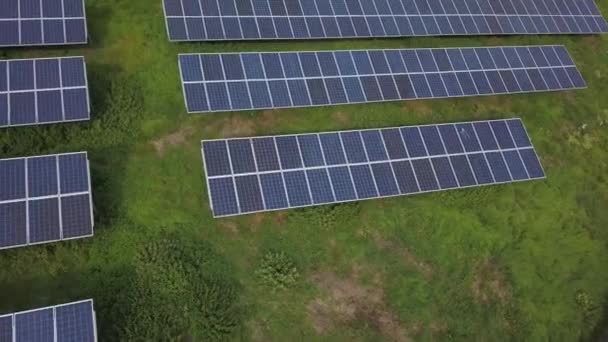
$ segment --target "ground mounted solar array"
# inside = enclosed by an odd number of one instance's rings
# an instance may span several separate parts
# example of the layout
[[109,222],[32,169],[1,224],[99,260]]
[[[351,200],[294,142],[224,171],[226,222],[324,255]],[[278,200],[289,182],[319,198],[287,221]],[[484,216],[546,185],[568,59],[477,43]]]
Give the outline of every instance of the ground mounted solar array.
[[173,41],[288,39],[351,38],[374,37],[444,35],[554,34],[575,34],[608,32],[608,25],[593,0],[391,0],[163,0],[169,38]]
[[93,224],[92,201],[88,158],[86,152],[0,160],[0,249],[87,237],[93,236]]
[[90,120],[90,110],[87,79],[85,62],[83,57],[64,57],[59,58],[24,59],[20,60],[0,60],[0,127],[31,125]]
[[544,178],[545,174],[521,120],[511,119],[467,123],[447,124],[298,135],[202,141],[202,149],[211,206],[215,217],[230,216],[249,213],[428,192]]
[[183,54],[178,56],[188,113],[314,106],[386,101],[470,96],[559,90],[585,88],[586,84],[564,46],[532,46],[525,47],[459,48],[437,49],[371,50],[306,52],[219,54]]
[[15,46],[50,45],[85,44],[87,40],[87,32],[84,0],[1,0],[0,5],[0,47]]
[[15,313],[7,315],[0,315],[0,341],[5,342],[36,341],[75,342],[97,342],[96,322],[93,301],[91,300],[82,301]]

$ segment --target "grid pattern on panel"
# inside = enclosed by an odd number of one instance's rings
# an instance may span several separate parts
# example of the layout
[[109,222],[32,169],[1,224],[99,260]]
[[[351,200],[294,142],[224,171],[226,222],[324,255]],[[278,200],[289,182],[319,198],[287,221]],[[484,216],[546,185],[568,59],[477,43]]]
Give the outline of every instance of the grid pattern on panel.
[[0,47],[19,46],[55,45],[85,44],[88,38],[84,0],[3,0],[0,4]]
[[86,300],[77,302],[19,312],[13,313],[9,315],[0,316],[0,339],[7,342],[26,341],[46,341],[69,342],[93,342],[97,341],[94,306],[92,300]]
[[51,58],[12,60],[0,60],[0,127],[35,125],[90,120],[90,106],[85,62],[83,57],[65,57],[63,58]]
[[537,92],[585,88],[586,84],[564,46],[530,46],[524,47],[458,48],[386,50],[359,50],[304,52],[222,54],[183,54],[178,57],[185,99],[188,112],[192,113],[332,105],[370,102]]
[[242,40],[279,39],[308,39],[456,35],[566,34],[583,34],[608,32],[608,25],[593,0],[568,1],[564,0],[417,0],[164,0],[164,8],[169,39],[175,41]]
[[92,200],[87,152],[75,153],[0,160],[0,249],[10,248],[93,236],[93,227]]
[[249,213],[404,195],[544,178],[545,174],[523,124],[520,119],[501,120],[322,133],[282,136],[202,141],[202,152],[211,207],[215,217],[231,216]]

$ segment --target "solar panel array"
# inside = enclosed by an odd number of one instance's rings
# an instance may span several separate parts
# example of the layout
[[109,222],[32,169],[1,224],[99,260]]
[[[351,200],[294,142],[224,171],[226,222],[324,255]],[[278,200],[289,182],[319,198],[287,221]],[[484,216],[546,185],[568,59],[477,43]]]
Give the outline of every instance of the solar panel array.
[[0,341],[6,342],[35,341],[76,342],[97,342],[97,337],[94,308],[92,299],[76,302],[15,313],[7,315],[0,316]]
[[593,0],[408,0],[163,0],[169,39],[174,41],[292,39],[351,38],[405,36],[469,35],[536,34],[575,34],[608,32],[608,25]]
[[87,237],[93,236],[93,223],[92,200],[87,152],[75,153],[0,160],[0,249]]
[[17,46],[50,45],[85,44],[87,40],[87,32],[84,0],[1,0],[0,5],[0,47]]
[[179,61],[187,108],[189,113],[329,105],[370,102],[470,96],[513,93],[549,91],[584,88],[586,84],[564,46],[532,46],[525,47],[459,48],[437,49],[371,50],[308,52],[217,54],[184,54],[179,56]]
[[19,60],[0,60],[0,127],[30,125],[89,120],[90,118],[90,110],[85,61],[83,57],[65,57],[60,58],[23,59]]
[[219,217],[266,211],[428,192],[544,178],[545,174],[521,120],[520,119],[501,120],[325,133],[202,141],[202,149],[210,199],[214,216]]

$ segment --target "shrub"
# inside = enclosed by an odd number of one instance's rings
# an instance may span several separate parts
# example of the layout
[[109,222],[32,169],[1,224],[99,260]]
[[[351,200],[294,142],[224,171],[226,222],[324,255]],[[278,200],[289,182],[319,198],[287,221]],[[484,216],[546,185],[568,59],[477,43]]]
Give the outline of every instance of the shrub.
[[298,224],[304,224],[311,227],[324,229],[328,230],[334,228],[338,223],[346,225],[358,217],[361,208],[359,203],[347,203],[307,208],[295,211],[290,214],[290,220],[294,221]]
[[269,252],[265,254],[259,267],[255,273],[260,280],[265,284],[275,289],[285,289],[296,284],[300,276],[294,262],[283,252]]
[[128,298],[129,311],[125,320],[120,340],[135,340],[140,341],[193,339],[206,341],[223,339],[240,324],[240,310],[237,304],[238,300],[236,283],[228,275],[229,267],[218,258],[208,247],[177,239],[168,238],[148,243],[135,257],[135,271]]

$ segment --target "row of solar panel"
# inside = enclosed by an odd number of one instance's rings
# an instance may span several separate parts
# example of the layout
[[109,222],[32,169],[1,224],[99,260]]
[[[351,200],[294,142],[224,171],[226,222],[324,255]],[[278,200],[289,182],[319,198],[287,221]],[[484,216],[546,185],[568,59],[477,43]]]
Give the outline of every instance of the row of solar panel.
[[563,0],[535,0],[531,1],[513,0],[467,0],[463,1],[445,0],[434,1],[422,0],[312,0],[226,0],[222,1],[212,0],[165,0],[165,9],[168,16],[309,16],[330,16],[347,15],[351,16],[372,15],[412,15],[416,14],[427,15],[449,14],[500,15],[559,15],[563,16],[580,15],[592,15],[601,16],[599,9],[592,0],[581,0],[574,2],[570,2]]
[[96,321],[93,302],[92,300],[86,300],[66,304],[26,311],[0,316],[0,341],[5,342],[36,341],[79,342],[97,342]]
[[0,4],[0,47],[15,46],[86,44],[87,40],[87,32],[84,0],[3,0]]
[[503,35],[526,34],[583,34],[602,33],[608,31],[608,25],[602,17],[590,17],[529,16],[515,19],[507,16],[492,17],[476,16],[432,16],[370,17],[348,17],[277,17],[205,18],[187,17],[177,18],[173,17],[167,18],[169,37],[172,41],[240,40],[350,38],[457,35]]
[[310,106],[353,103],[467,96],[574,89],[587,87],[585,82],[562,45],[540,47],[395,50],[277,53],[261,53],[180,55],[180,67],[188,112],[204,112]]
[[89,166],[86,153],[67,154],[0,160],[0,230],[0,249],[92,236],[93,232],[93,221]]
[[88,120],[90,119],[90,107],[85,62],[83,57],[67,57],[63,58],[52,58],[17,60],[0,60],[0,127]]
[[212,210],[216,217],[235,215],[254,212],[359,200],[475,186],[519,181],[544,177],[544,172],[520,119],[410,127],[300,135],[203,141],[202,148]]
[[448,71],[495,70],[559,66],[575,66],[564,46],[527,46],[518,47],[410,49],[394,50],[370,50],[264,53],[188,54],[180,55],[180,62],[182,66],[182,74],[185,82],[232,80],[253,80],[340,76],[397,74]]
[[178,41],[264,39],[349,38],[366,37],[444,35],[515,34],[546,34],[599,33],[608,31],[608,25],[593,0],[573,2],[562,0],[538,0],[532,1],[510,0],[501,1],[473,0],[460,1],[444,0],[440,1],[410,0],[355,0],[277,1],[255,0],[251,1],[181,0],[165,0],[164,5],[169,36],[170,40]]

